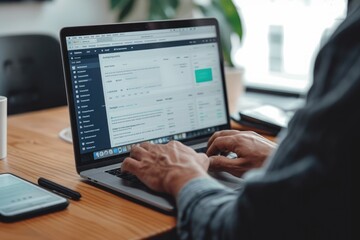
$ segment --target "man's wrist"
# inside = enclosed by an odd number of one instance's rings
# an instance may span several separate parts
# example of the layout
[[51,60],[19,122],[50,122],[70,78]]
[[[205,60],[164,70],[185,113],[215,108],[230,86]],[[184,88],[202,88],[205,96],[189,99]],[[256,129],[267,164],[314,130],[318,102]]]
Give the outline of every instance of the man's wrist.
[[166,192],[175,197],[177,197],[178,194],[183,187],[190,181],[196,178],[200,178],[209,177],[209,175],[204,171],[188,171],[190,172],[183,173],[175,172],[169,173],[167,177],[164,182],[167,184]]

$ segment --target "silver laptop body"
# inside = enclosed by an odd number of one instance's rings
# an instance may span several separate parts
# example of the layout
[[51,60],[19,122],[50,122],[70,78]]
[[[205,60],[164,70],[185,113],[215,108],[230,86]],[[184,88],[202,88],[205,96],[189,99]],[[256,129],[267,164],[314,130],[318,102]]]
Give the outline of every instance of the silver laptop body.
[[[229,129],[230,123],[228,111],[218,25],[215,19],[193,19],[187,20],[147,22],[94,26],[71,27],[62,29],[60,33],[64,70],[73,140],[76,168],[80,176],[96,184],[144,203],[166,213],[173,213],[175,206],[173,200],[166,195],[153,192],[129,175],[123,176],[120,169],[122,161],[127,157],[134,144],[147,141],[158,144],[163,144],[173,140],[180,141],[198,151],[205,150],[209,137],[216,131]],[[225,173],[212,174],[227,187],[239,188],[241,180]]]

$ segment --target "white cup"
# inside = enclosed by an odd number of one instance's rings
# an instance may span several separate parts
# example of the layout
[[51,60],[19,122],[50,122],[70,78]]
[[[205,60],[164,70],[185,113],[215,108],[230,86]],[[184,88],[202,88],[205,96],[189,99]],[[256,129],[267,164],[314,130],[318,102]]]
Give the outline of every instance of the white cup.
[[6,157],[7,155],[7,98],[3,96],[0,96],[0,159],[2,159]]

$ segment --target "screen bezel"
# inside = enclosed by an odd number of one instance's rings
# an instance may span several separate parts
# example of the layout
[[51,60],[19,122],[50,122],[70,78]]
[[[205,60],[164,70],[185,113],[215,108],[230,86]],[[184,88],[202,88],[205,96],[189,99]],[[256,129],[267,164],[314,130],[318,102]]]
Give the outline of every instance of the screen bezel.
[[[103,25],[68,27],[61,29],[60,34],[63,69],[65,77],[65,81],[69,111],[72,134],[74,154],[75,155],[76,169],[78,173],[85,170],[104,166],[121,162],[129,153],[114,156],[91,162],[85,162],[81,161],[81,156],[86,154],[80,154],[80,149],[78,131],[78,127],[76,123],[76,117],[71,80],[70,66],[68,56],[66,37],[86,35],[127,32],[141,31],[189,27],[206,26],[215,26],[217,39],[223,88],[227,122],[226,124],[216,126],[221,130],[230,129],[230,122],[224,72],[224,64],[221,46],[220,35],[218,23],[215,18],[204,18],[202,19],[170,20],[162,21],[126,23]],[[195,141],[208,138],[213,134],[211,134],[198,137],[188,140],[181,141],[185,144],[188,144]]]

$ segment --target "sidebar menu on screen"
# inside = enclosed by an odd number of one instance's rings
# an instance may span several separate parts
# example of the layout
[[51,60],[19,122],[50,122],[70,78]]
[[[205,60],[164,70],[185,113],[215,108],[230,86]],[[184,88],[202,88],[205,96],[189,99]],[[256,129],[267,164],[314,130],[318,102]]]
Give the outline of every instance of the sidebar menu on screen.
[[97,49],[93,50],[78,50],[69,52],[69,59],[72,83],[73,87],[73,95],[76,119],[77,123],[80,148],[80,153],[90,153],[97,150],[111,147],[110,146],[110,142],[106,117],[106,113],[99,63]]

